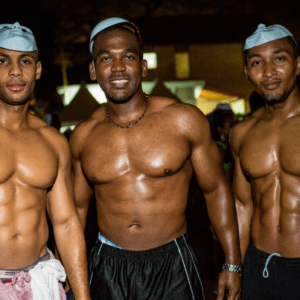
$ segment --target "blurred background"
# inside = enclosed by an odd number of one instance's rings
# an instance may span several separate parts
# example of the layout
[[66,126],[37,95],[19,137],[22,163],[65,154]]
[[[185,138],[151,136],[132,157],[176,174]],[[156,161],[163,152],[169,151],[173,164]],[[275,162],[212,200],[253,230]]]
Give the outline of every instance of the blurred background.
[[144,44],[145,58],[148,62],[149,74],[144,80],[143,89],[148,94],[173,97],[185,102],[197,105],[207,116],[221,103],[228,103],[237,118],[241,119],[251,111],[249,99],[253,89],[243,74],[243,45],[245,38],[253,32],[259,23],[284,25],[295,35],[296,41],[300,39],[300,22],[298,16],[300,1],[254,0],[229,0],[225,1],[215,0],[121,0],[99,1],[75,0],[40,0],[36,5],[34,1],[17,1],[1,3],[1,23],[13,23],[17,21],[31,29],[36,37],[39,49],[39,56],[43,65],[42,78],[38,81],[35,93],[32,98],[31,105],[32,111],[64,132],[88,117],[102,103],[106,101],[105,97],[98,85],[89,79],[88,65],[91,59],[88,47],[91,30],[98,22],[106,18],[116,16],[131,20],[139,27]]

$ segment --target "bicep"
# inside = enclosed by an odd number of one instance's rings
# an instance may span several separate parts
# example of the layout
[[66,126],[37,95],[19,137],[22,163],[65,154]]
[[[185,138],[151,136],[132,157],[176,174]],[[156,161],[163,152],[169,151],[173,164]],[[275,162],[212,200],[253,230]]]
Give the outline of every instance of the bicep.
[[76,214],[73,191],[71,176],[71,159],[69,150],[66,146],[59,150],[59,159],[57,175],[55,181],[52,186],[48,189],[47,198],[47,209],[48,213],[53,225],[65,223],[72,217],[74,213]]
[[82,168],[80,160],[74,157],[72,159],[72,179],[74,188],[75,202],[77,209],[86,208],[88,207],[91,198],[93,194],[93,190],[91,186],[82,169]]
[[233,179],[232,187],[235,200],[236,204],[238,210],[242,209],[242,207],[251,207],[252,205],[252,197],[251,184],[246,177],[243,171],[241,166],[239,157],[235,154],[233,154],[234,159],[235,163]]
[[214,190],[219,186],[221,182],[226,181],[220,155],[217,147],[210,135],[204,140],[194,144],[192,151],[191,158],[192,163],[199,185],[205,194],[210,192]]

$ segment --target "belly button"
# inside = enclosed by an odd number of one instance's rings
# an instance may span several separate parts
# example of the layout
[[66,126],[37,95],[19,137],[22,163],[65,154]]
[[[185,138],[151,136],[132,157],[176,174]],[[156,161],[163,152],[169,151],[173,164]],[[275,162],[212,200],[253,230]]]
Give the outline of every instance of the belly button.
[[132,224],[128,227],[130,228],[141,227],[140,225],[135,223],[136,224]]
[[280,232],[281,231],[281,227],[279,226],[277,226],[277,230]]

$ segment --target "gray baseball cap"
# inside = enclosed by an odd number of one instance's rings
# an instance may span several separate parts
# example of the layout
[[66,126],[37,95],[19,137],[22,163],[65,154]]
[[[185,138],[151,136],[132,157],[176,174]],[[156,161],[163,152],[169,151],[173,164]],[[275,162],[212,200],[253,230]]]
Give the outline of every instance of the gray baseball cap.
[[124,27],[131,30],[134,33],[138,35],[140,42],[142,42],[140,34],[138,28],[131,22],[125,19],[117,17],[113,17],[104,20],[97,24],[92,31],[90,39],[90,50],[91,54],[92,52],[94,41],[95,36],[102,31],[106,29],[115,25],[122,24],[124,24]]
[[17,22],[13,24],[1,24],[0,27],[0,48],[3,48],[11,50],[29,52],[37,51],[38,50],[35,39],[32,32],[28,27],[22,26]]
[[298,45],[297,44],[294,37],[290,31],[283,26],[279,25],[272,25],[267,27],[263,24],[259,24],[255,32],[245,40],[244,50],[247,50],[252,48],[266,43],[271,41],[290,36],[292,38],[296,45]]

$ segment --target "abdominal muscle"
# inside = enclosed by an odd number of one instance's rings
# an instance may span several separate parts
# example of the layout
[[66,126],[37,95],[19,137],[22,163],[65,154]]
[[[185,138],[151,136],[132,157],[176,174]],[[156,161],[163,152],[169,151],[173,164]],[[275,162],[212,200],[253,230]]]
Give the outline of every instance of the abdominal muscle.
[[26,193],[19,196],[15,199],[6,199],[6,201],[0,198],[0,269],[17,269],[27,267],[47,252],[47,248],[48,232],[48,228],[45,209],[45,202],[46,194],[44,191],[34,190],[28,193],[28,188]]
[[149,192],[148,196],[141,197],[135,194],[125,195],[117,192],[109,193],[110,197],[100,197],[96,190],[97,215],[99,229],[101,234],[115,244],[127,250],[138,251],[151,249],[165,244],[173,240],[186,232],[187,228],[186,223],[185,210],[187,202],[187,188],[182,187],[180,193],[173,185],[173,192],[167,188],[162,192],[154,193]]
[[[299,201],[292,196],[285,195],[275,204],[272,198],[264,197],[254,205],[254,210],[251,222],[251,238],[256,248],[270,254],[273,253],[279,253],[282,257],[295,258],[300,257],[300,218]],[[270,201],[270,205],[261,205],[261,201],[265,202]]]

